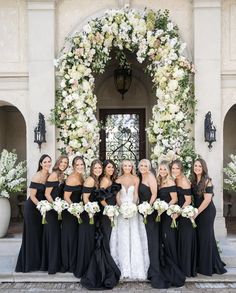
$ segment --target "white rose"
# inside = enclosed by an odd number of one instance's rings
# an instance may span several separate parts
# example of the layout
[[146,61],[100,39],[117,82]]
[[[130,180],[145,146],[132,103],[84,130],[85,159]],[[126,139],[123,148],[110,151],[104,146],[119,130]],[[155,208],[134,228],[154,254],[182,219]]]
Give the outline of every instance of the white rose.
[[175,117],[177,121],[182,121],[184,118],[185,117],[183,112],[179,112]]
[[174,104],[170,104],[169,107],[170,114],[171,112],[173,114],[178,112],[179,110],[179,106]]
[[175,80],[170,80],[168,84],[168,89],[173,92],[174,91],[176,90],[178,86],[178,82]]

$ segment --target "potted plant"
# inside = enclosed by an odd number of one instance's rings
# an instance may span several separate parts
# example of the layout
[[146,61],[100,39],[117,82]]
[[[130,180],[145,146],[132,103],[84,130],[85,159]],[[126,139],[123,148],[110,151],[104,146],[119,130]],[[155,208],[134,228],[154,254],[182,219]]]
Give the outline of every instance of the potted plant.
[[14,151],[10,152],[4,149],[1,153],[0,158],[0,224],[0,238],[5,236],[7,232],[10,220],[11,215],[11,211],[9,199],[10,195],[13,193],[21,191],[25,186],[26,178],[23,176],[26,171],[26,161],[19,162],[21,163],[16,164],[17,160],[17,155]]
[[231,160],[223,170],[226,175],[229,178],[224,179],[224,188],[229,191],[233,191],[236,192],[236,155],[231,154],[230,156]]

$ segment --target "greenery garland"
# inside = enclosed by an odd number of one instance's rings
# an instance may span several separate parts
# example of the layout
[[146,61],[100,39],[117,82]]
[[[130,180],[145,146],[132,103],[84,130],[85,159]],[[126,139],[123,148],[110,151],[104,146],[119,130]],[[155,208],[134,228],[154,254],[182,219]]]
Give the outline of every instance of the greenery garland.
[[70,50],[62,54],[57,61],[57,75],[59,79],[56,102],[56,106],[53,112],[52,120],[59,129],[59,135],[58,140],[63,143],[62,151],[75,154],[83,155],[88,163],[97,156],[99,136],[99,126],[95,115],[97,99],[94,93],[94,73],[103,73],[108,60],[112,59],[110,55],[112,48],[122,51],[126,49],[135,54],[139,63],[148,62],[146,70],[152,79],[156,95],[157,102],[152,111],[153,116],[149,123],[147,130],[149,141],[152,145],[152,153],[151,158],[155,161],[165,159],[170,160],[180,157],[189,169],[194,154],[193,141],[191,133],[191,125],[194,119],[194,108],[195,102],[192,83],[192,77],[194,70],[192,64],[182,55],[186,45],[180,39],[177,26],[170,21],[168,11],[157,11],[149,10],[137,11],[126,6],[122,9],[107,11],[103,17],[91,20],[84,26],[82,31],[71,37],[71,46]]

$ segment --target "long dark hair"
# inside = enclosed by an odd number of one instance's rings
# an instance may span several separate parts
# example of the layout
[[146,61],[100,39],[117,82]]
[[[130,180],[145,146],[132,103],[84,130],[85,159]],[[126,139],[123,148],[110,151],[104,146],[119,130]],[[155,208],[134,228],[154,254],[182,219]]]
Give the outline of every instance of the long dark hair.
[[45,154],[43,154],[40,158],[38,164],[37,172],[42,170],[42,168],[41,164],[46,157],[48,157],[51,161],[51,157],[49,155]]
[[112,175],[110,179],[111,179],[112,183],[113,182],[117,179],[117,169],[115,164],[114,161],[113,161],[109,159],[107,161],[106,159],[103,163],[103,178],[106,174],[105,173],[106,166],[109,164],[113,164],[112,165],[114,169],[113,175]]
[[[79,162],[79,160],[83,163],[85,170],[86,168],[86,167],[84,159],[82,156],[75,156],[72,162],[72,167],[74,168],[78,160]],[[81,174],[79,174],[80,179],[83,185],[84,181],[84,176]]]
[[98,178],[93,174],[95,173],[93,173],[95,165],[98,164],[103,168],[102,162],[98,159],[96,159],[92,161],[90,168],[90,176],[94,179],[95,183],[95,185],[98,189],[101,177],[100,175]]
[[69,160],[67,156],[65,155],[61,155],[56,161],[52,169],[52,171],[56,173],[60,182],[61,178],[62,179],[64,171],[60,170],[59,167],[59,166],[63,159],[67,159],[67,168],[69,164]]
[[[208,170],[207,165],[205,160],[201,158],[198,158],[193,162],[191,170],[191,183],[193,187],[198,185],[198,194],[201,195],[205,192],[207,185],[211,180],[211,179],[208,174]],[[201,178],[198,184],[197,181],[197,177],[194,171],[194,165],[197,161],[198,162],[201,164],[202,168],[202,173]]]

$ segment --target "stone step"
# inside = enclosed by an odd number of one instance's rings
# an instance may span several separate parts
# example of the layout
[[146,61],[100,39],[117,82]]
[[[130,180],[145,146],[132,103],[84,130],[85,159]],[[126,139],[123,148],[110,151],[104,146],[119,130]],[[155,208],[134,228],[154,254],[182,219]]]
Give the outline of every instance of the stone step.
[[[62,282],[68,283],[79,282],[80,280],[74,277],[72,273],[58,273],[54,275],[49,275],[48,273],[44,272],[19,273],[0,272],[0,283],[7,282],[16,282],[20,283],[25,282],[36,283],[40,282],[44,283],[64,283]],[[199,274],[197,277],[191,278],[186,278],[186,283],[232,283],[236,281],[236,268],[229,268],[227,273],[223,275],[213,275],[212,277],[204,276]],[[149,282],[146,280],[138,280],[127,279],[119,281],[122,283],[137,282],[139,283],[142,282]]]

